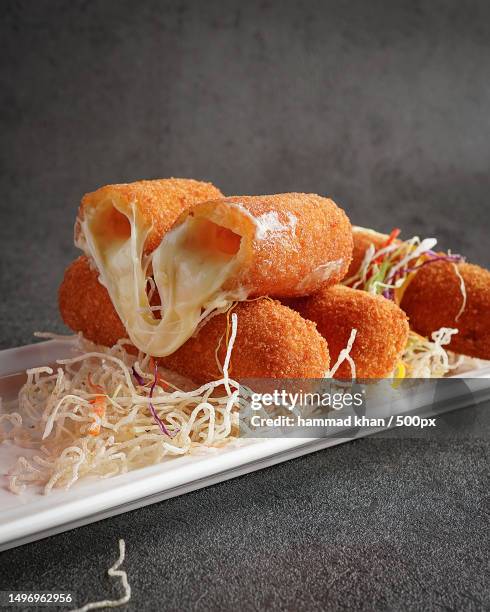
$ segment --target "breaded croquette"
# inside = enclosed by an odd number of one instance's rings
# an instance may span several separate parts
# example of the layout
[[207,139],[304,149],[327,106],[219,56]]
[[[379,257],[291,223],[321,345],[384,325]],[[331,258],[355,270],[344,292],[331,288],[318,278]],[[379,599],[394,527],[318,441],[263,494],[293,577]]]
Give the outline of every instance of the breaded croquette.
[[174,241],[174,236],[177,232],[184,233],[188,249],[199,249],[207,258],[216,253],[234,256],[235,262],[233,269],[225,279],[222,288],[226,290],[243,290],[248,298],[264,295],[276,297],[292,297],[308,295],[323,286],[336,284],[345,276],[351,260],[353,244],[351,225],[345,212],[331,200],[315,194],[292,193],[261,196],[234,196],[201,203],[185,211],[164,239],[162,247]]
[[[407,274],[406,280],[394,294],[398,299],[401,307],[409,317],[410,327],[416,332],[428,338],[436,331],[443,327],[457,329],[458,333],[453,335],[450,343],[447,348],[457,353],[483,359],[490,359],[490,271],[476,265],[461,262],[461,256],[431,252],[428,258],[426,255],[407,265],[413,271]],[[389,236],[361,228],[353,228],[354,250],[353,261],[347,277],[351,277],[357,273],[367,250],[372,243],[377,251],[384,246]],[[397,244],[402,245],[402,241],[396,240]]]
[[[265,298],[239,304],[232,310],[238,314],[238,329],[233,351],[231,375],[235,378],[262,377],[279,378],[283,377],[300,378],[323,377],[329,366],[329,355],[327,343],[318,332],[312,322],[304,320],[299,314],[271,299]],[[113,306],[106,289],[98,282],[98,272],[91,266],[87,257],[81,256],[67,268],[59,293],[59,306],[64,321],[70,328],[96,343],[111,346],[128,335]],[[195,337],[190,338],[181,348],[171,355],[158,360],[160,364],[200,383],[221,377],[215,357],[221,337],[225,334],[227,326],[227,314],[221,314],[210,319]],[[217,354],[222,364],[226,350],[224,336]]]
[[98,273],[86,256],[82,255],[70,264],[66,270],[58,294],[59,309],[65,324],[75,332],[81,331],[85,338],[95,343],[107,346],[113,346],[119,339],[127,337],[127,333],[119,317],[116,312],[106,289],[98,280]]
[[401,304],[402,309],[409,315],[411,328],[420,334],[429,337],[435,331],[443,327],[458,329],[458,333],[452,336],[451,343],[446,347],[457,353],[484,359],[490,359],[490,271],[475,265],[465,263],[455,264],[464,282],[466,301],[461,290],[461,280],[455,272],[454,264],[439,260],[420,269],[406,288]]
[[75,244],[91,258],[98,271],[101,283],[107,288],[113,304],[133,343],[142,350],[156,356],[163,355],[161,347],[173,334],[175,327],[170,331],[162,320],[160,327],[169,333],[163,341],[155,329],[160,325],[151,314],[150,306],[146,298],[147,277],[151,276],[152,256],[164,236],[180,213],[196,203],[221,196],[221,192],[211,184],[188,179],[161,179],[150,181],[140,181],[128,184],[109,185],[83,197],[75,225]]
[[[352,251],[352,235],[350,223],[345,213],[330,200],[314,194],[289,193],[269,196],[244,196],[216,199],[203,202],[185,210],[149,256],[144,252],[148,222],[135,214],[142,211],[126,199],[122,204],[112,196],[93,211],[81,208],[85,215],[81,223],[88,253],[96,263],[100,277],[131,340],[142,351],[158,358],[170,355],[195,333],[204,312],[222,311],[234,302],[265,295],[273,297],[291,297],[304,295],[340,280],[348,269]],[[163,307],[161,320],[152,317],[144,288],[152,274]],[[112,222],[108,223],[101,212],[105,205]],[[116,208],[118,221],[114,224],[112,217]],[[122,218],[126,220],[126,230],[119,225]]]
[[143,252],[150,253],[161,241],[163,236],[170,228],[180,213],[189,207],[199,202],[222,197],[221,191],[212,184],[191,179],[171,178],[168,179],[144,180],[131,183],[107,185],[85,195],[82,199],[75,225],[75,244],[88,254],[90,250],[87,240],[87,230],[104,235],[104,239],[108,240],[129,234],[130,226],[128,219],[132,213],[131,208],[133,204],[137,225],[142,229],[148,230]]
[[[237,380],[248,378],[323,378],[329,366],[329,353],[327,343],[318,332],[314,324],[304,319],[296,312],[274,300],[266,298],[239,303],[232,311],[238,315],[238,329],[231,360],[231,376]],[[220,374],[215,360],[215,351],[226,329],[228,315],[222,314],[211,319],[199,332],[197,336],[191,338],[173,354],[158,360],[165,367],[175,371],[197,382],[204,382],[219,378]],[[226,348],[223,338],[218,353],[219,360],[223,364]]]
[[[392,302],[380,296],[376,296],[340,285],[321,290],[312,296],[292,301],[291,306],[297,310],[303,317],[316,323],[318,330],[327,341],[332,365],[336,362],[341,351],[346,348],[353,328],[358,331],[350,353],[356,367],[356,377],[361,378],[380,378],[389,376],[393,371],[407,342],[409,329],[406,314]],[[335,374],[335,378],[352,378],[350,364],[344,361]]]

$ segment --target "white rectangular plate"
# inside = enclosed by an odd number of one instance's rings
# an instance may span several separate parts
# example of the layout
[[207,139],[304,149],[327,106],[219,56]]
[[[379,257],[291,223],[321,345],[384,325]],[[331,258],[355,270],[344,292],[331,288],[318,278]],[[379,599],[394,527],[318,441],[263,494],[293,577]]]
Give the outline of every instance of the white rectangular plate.
[[[221,449],[213,449],[207,454],[171,458],[163,463],[104,480],[88,480],[78,483],[69,491],[57,490],[46,496],[36,487],[20,495],[12,494],[7,487],[7,471],[23,451],[8,442],[0,446],[0,550],[4,550],[79,526],[156,502],[331,446],[345,442],[352,438],[337,437],[316,439],[293,438],[279,439],[243,440]],[[56,360],[68,357],[72,354],[73,344],[67,341],[53,340],[0,352],[0,395],[14,396],[24,381],[23,371],[28,368],[52,363]],[[490,390],[490,366],[464,374],[480,381],[476,388],[478,392]],[[451,410],[469,404],[467,396],[448,403],[441,412]],[[375,431],[360,432],[359,437]]]

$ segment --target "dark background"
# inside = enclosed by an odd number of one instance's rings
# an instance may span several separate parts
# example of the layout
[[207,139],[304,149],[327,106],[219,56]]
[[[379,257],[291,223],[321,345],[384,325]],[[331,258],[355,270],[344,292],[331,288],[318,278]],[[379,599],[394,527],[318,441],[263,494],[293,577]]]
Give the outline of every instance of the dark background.
[[[310,191],[329,195],[345,208],[354,223],[386,230],[400,225],[406,235],[436,235],[442,245],[489,266],[490,118],[490,6],[489,2],[412,1],[199,2],[35,0],[21,2],[2,0],[0,54],[0,253],[1,259],[0,348],[30,343],[33,330],[64,330],[57,311],[56,291],[66,265],[77,254],[72,245],[72,224],[81,195],[106,183],[167,176],[182,176],[210,180],[228,194]],[[487,441],[386,441],[372,440],[353,443],[0,555],[1,588],[66,588],[95,599],[110,588],[102,575],[117,553],[117,537],[128,540],[128,565],[135,592],[135,609],[326,609],[482,609],[488,602],[486,566]]]

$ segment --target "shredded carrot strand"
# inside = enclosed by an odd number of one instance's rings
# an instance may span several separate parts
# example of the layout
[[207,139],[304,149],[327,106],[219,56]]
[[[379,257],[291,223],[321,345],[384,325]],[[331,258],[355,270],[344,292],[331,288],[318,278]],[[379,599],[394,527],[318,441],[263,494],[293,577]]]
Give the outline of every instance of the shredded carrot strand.
[[[390,233],[386,240],[382,245],[379,250],[383,249],[391,245],[401,233],[401,230],[398,228],[394,228]],[[380,256],[374,260],[374,263],[381,263],[383,256]]]
[[87,433],[92,436],[96,436],[100,434],[101,429],[99,424],[94,421],[88,428]]
[[107,402],[107,396],[102,386],[94,383],[89,372],[87,377],[89,388],[97,394],[95,397],[90,399],[89,402],[93,406],[93,410],[92,414],[94,414],[93,423],[87,428],[87,433],[92,436],[98,436],[101,430],[100,424],[96,417],[102,418],[105,414]]
[[88,379],[89,387],[95,392],[101,394],[105,396],[105,392],[102,386],[101,386],[92,382],[91,374],[89,372],[87,379]]
[[98,415],[99,416],[103,416],[105,412],[106,406],[106,397],[104,396],[98,396],[90,400],[90,402],[94,407],[94,413]]

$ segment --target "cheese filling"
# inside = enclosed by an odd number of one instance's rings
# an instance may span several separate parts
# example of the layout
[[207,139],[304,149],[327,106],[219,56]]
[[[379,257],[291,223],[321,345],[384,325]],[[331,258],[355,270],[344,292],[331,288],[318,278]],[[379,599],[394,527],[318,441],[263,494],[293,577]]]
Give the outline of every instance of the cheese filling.
[[[221,288],[236,268],[241,244],[241,236],[229,229],[202,218],[188,217],[169,233],[153,253],[145,257],[143,249],[150,228],[146,228],[138,221],[135,205],[131,205],[131,216],[118,209],[114,203],[108,202],[107,209],[98,207],[97,215],[92,217],[88,214],[81,224],[89,253],[94,259],[100,274],[100,280],[106,287],[116,310],[124,325],[131,340],[139,350],[159,358],[171,354],[195,333],[198,324],[214,312],[226,310],[234,300],[246,298],[246,292],[240,288],[233,291],[226,291]],[[161,301],[161,307],[151,306],[147,292],[148,278],[152,276]],[[157,311],[161,311],[161,319],[156,316]]]

